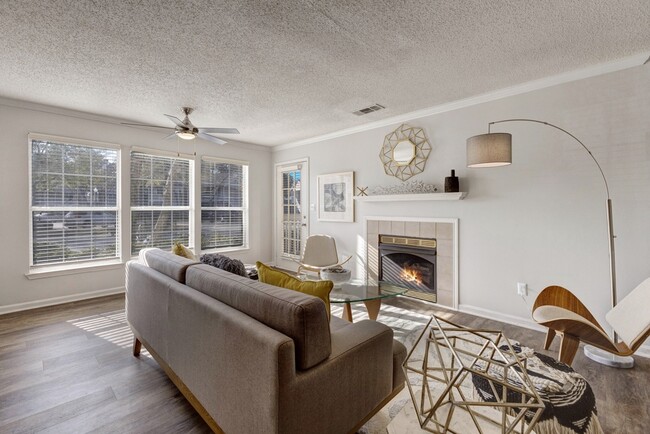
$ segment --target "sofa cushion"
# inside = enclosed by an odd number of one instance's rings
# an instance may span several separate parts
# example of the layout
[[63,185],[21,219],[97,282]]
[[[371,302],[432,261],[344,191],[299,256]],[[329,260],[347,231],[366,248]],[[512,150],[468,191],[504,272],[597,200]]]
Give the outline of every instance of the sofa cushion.
[[190,267],[187,271],[186,281],[187,285],[216,299],[244,313],[291,338],[295,345],[297,369],[304,370],[316,365],[329,357],[331,350],[331,344],[328,317],[324,303],[318,298],[297,292],[251,280],[204,264]]
[[191,260],[157,248],[147,248],[141,250],[139,254],[140,262],[157,271],[181,283],[185,283],[186,270],[189,266],[197,264],[199,263],[197,261]]
[[325,304],[328,315],[330,314],[330,306],[329,295],[333,287],[333,282],[328,280],[318,281],[303,281],[282,271],[274,269],[258,261],[256,264],[261,282],[311,295],[320,298]]

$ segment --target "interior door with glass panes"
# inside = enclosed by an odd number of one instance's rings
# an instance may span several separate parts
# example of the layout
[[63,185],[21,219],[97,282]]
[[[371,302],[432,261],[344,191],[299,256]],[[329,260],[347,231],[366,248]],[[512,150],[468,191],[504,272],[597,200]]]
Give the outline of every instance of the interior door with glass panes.
[[307,161],[290,162],[276,165],[276,211],[275,252],[275,262],[278,267],[290,270],[296,270],[298,265],[295,261],[300,259],[305,240],[309,233],[308,228],[309,216],[308,203],[308,182]]

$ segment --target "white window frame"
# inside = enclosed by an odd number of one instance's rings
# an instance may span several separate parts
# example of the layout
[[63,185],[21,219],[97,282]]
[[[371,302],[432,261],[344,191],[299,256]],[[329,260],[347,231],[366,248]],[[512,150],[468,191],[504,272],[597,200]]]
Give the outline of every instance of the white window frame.
[[[242,166],[244,175],[243,184],[242,207],[205,207],[201,206],[199,212],[199,222],[202,232],[202,221],[200,211],[242,211],[243,237],[243,242],[242,246],[233,246],[217,248],[213,248],[202,250],[200,236],[198,241],[199,245],[197,248],[200,253],[218,253],[249,250],[249,236],[250,232],[249,217],[249,171],[250,165],[248,161],[221,158],[203,155],[199,158],[202,170],[203,160],[208,162],[238,165]],[[199,198],[199,205],[201,202],[203,181],[202,183],[201,169],[198,172]]]
[[[195,156],[189,154],[169,152],[147,148],[134,147],[130,149],[129,168],[129,185],[132,185],[130,166],[132,163],[132,153],[139,153],[154,156],[187,160],[189,163],[189,199],[188,206],[131,206],[130,190],[129,193],[129,219],[130,233],[133,234],[133,211],[189,211],[188,220],[189,227],[188,244],[186,247],[196,251],[193,245],[195,237],[195,196],[194,192],[195,178]],[[133,259],[139,255],[133,253],[132,237],[129,241],[129,253]]]
[[[29,270],[28,274],[46,271],[59,271],[118,264],[122,262],[121,233],[121,146],[117,144],[38,133],[28,133],[27,139],[28,165],[28,178],[29,182],[28,191],[29,213]],[[33,206],[32,193],[33,178],[32,165],[33,152],[32,145],[33,140],[40,141],[48,141],[83,147],[111,149],[117,151],[116,166],[116,207],[67,207]],[[60,210],[73,211],[116,211],[116,256],[111,258],[85,259],[67,262],[61,262],[45,264],[34,264],[33,237],[33,212],[56,211]]]

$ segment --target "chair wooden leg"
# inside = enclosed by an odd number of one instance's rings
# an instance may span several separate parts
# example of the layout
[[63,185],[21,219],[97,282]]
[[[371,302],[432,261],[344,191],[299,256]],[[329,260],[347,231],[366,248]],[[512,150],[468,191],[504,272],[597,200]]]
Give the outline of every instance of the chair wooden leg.
[[544,350],[548,350],[553,340],[556,335],[556,331],[553,329],[549,328],[547,332],[544,344]]
[[136,358],[137,357],[140,355],[142,343],[137,339],[139,338],[134,337],[133,348],[133,354]]
[[564,363],[571,365],[575,355],[578,349],[580,341],[577,337],[563,333],[559,354],[559,360]]

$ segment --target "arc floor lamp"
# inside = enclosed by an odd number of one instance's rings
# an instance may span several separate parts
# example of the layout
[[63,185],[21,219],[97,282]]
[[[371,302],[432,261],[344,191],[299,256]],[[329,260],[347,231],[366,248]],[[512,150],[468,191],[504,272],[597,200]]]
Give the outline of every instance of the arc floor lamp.
[[[614,234],[613,235],[612,205],[607,180],[600,165],[592,153],[583,142],[566,130],[550,123],[533,119],[516,118],[496,121],[488,123],[488,133],[470,137],[467,141],[467,168],[496,167],[512,164],[512,135],[508,133],[491,133],[491,126],[498,123],[515,122],[525,122],[542,124],[558,130],[573,138],[589,155],[597,167],[603,180],[606,194],[607,232],[609,248],[611,291],[612,308],[617,305]],[[632,357],[621,357],[604,351],[592,346],[586,345],[584,351],[586,356],[593,360],[606,365],[617,367],[632,367],[634,362]],[[618,340],[615,332],[614,332],[614,342]]]

